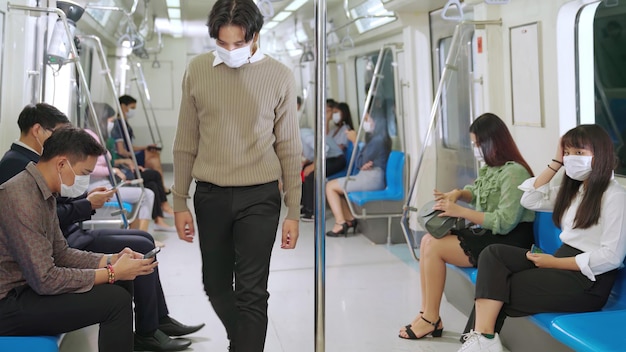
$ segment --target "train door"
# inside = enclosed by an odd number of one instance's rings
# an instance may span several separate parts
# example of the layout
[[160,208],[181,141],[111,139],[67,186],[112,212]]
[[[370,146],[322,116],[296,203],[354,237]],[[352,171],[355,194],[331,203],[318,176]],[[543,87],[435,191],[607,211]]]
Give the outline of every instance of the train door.
[[577,100],[578,124],[595,123],[601,125],[609,134],[612,138],[618,159],[616,173],[626,176],[626,19],[626,3],[615,1],[607,1],[588,4],[580,9],[577,19],[577,53],[576,58],[577,70]]
[[[467,26],[462,27],[465,32],[457,37],[461,38],[459,43],[453,43],[453,35],[458,22],[442,19],[442,10],[431,12],[430,17],[431,40],[434,88],[438,85],[445,67],[447,58],[454,45],[458,45],[458,56],[450,70],[449,78],[445,82],[442,91],[437,130],[434,140],[436,149],[436,188],[444,192],[461,187],[472,182],[475,178],[477,173],[477,166],[472,152],[469,134],[469,127],[474,118],[472,102],[472,89],[473,85],[472,74],[473,59],[472,50],[473,29]],[[473,17],[471,10],[464,8],[465,20]]]

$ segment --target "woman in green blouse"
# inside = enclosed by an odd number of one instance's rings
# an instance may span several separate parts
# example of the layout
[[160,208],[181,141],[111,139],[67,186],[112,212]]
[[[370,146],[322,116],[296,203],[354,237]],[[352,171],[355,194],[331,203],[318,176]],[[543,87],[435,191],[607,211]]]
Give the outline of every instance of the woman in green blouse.
[[[421,242],[420,253],[420,267],[422,302],[421,311],[411,324],[400,329],[399,337],[407,339],[419,339],[429,335],[440,337],[444,328],[439,313],[446,275],[446,262],[461,267],[477,267],[479,253],[489,245],[495,243],[502,243],[530,249],[533,242],[533,230],[534,212],[524,208],[519,204],[523,192],[517,188],[526,179],[533,176],[532,171],[521,155],[505,123],[497,116],[488,112],[475,120],[470,127],[470,134],[475,156],[482,165],[474,184],[465,186],[462,190],[457,189],[444,193],[434,190],[434,197],[437,202],[433,209],[442,210],[445,216],[460,217],[480,226],[472,229],[454,230],[448,235],[438,240],[426,233]],[[471,205],[473,209],[456,204],[459,199]]]

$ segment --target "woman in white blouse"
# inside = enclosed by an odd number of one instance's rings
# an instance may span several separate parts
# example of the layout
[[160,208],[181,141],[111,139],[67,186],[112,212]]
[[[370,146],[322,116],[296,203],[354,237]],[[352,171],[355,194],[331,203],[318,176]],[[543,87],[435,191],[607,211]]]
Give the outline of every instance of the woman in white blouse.
[[[475,328],[464,336],[465,341],[460,351],[503,351],[497,332],[501,329],[505,316],[523,316],[544,312],[582,312],[600,310],[606,303],[616,277],[617,269],[621,267],[626,253],[626,190],[613,179],[615,160],[612,141],[607,133],[598,125],[580,125],[567,132],[561,139],[555,156],[539,176],[526,180],[519,188],[525,192],[520,203],[528,209],[539,211],[552,211],[555,224],[563,230],[560,237],[563,244],[554,254],[534,253],[515,247],[503,245],[491,245],[484,250],[479,259],[475,301]],[[561,167],[566,169],[560,186],[551,186],[550,181]]]

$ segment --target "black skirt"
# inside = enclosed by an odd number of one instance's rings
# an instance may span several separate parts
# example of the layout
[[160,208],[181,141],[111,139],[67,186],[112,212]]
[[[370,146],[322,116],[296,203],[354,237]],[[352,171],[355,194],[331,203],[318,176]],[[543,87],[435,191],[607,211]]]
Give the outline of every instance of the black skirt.
[[468,257],[471,264],[476,268],[478,264],[478,258],[483,249],[492,244],[505,244],[530,249],[534,241],[533,222],[522,222],[507,234],[494,234],[489,230],[484,229],[480,231],[468,228],[459,230],[451,230],[452,234],[457,236],[460,241],[460,245],[464,252]]

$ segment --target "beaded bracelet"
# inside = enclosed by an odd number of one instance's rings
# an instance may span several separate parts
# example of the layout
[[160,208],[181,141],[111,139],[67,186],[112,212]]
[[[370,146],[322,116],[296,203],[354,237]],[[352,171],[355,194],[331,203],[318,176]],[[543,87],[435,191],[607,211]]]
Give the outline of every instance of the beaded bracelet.
[[559,161],[555,159],[552,159],[553,162],[556,162],[561,165],[564,165],[562,161]]
[[559,171],[557,170],[556,170],[549,165],[551,164],[548,164],[547,167],[556,173],[557,172]]
[[107,268],[108,276],[108,282],[109,284],[113,284],[115,281],[115,273],[112,265],[110,264],[108,264],[106,268]]

